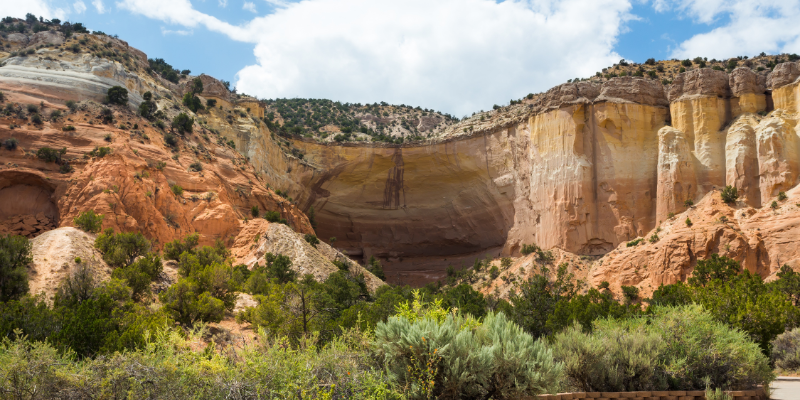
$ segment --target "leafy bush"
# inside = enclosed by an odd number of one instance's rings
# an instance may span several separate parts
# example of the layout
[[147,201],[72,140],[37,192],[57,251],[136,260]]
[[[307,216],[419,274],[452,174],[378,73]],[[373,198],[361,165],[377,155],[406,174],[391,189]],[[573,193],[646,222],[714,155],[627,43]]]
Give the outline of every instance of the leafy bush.
[[787,331],[777,336],[775,340],[772,342],[771,359],[775,366],[781,370],[791,372],[800,370],[800,328],[796,328],[790,331]]
[[194,162],[189,165],[189,168],[194,171],[198,172],[203,170],[203,167],[201,163],[199,162]]
[[269,222],[275,222],[284,224],[288,225],[288,223],[286,219],[281,218],[281,216],[280,212],[276,211],[267,211],[264,215],[264,219],[265,219]]
[[128,286],[132,289],[132,297],[137,299],[149,292],[151,282],[157,279],[161,273],[163,269],[160,256],[156,253],[148,253],[131,264],[124,267],[115,269],[112,274],[112,278],[120,279],[126,282]]
[[112,104],[125,105],[128,101],[128,91],[126,88],[119,86],[114,86],[109,89],[107,93],[108,101]]
[[369,271],[378,278],[384,281],[387,280],[381,264],[379,260],[373,256],[371,256],[368,262],[366,267],[368,271]]
[[74,131],[77,129],[72,125],[66,125],[62,127],[62,131]]
[[169,133],[165,133],[164,135],[164,139],[165,143],[169,146],[174,147],[178,145],[178,141],[177,136]]
[[312,246],[316,248],[316,247],[320,242],[316,235],[310,234],[305,234],[304,236],[304,240]]
[[3,147],[8,150],[14,150],[17,148],[18,144],[18,140],[15,138],[9,138],[3,141]]
[[687,227],[691,227],[693,224],[693,223],[689,217],[687,217],[687,220],[686,218],[685,223]]
[[183,252],[188,252],[193,253],[199,242],[199,234],[193,233],[185,237],[183,241],[179,239],[166,243],[163,251],[163,255],[166,260],[178,260]]
[[216,106],[216,102],[218,102],[214,99],[207,99],[206,104],[206,105],[208,108],[212,108]]
[[113,111],[110,109],[105,107],[101,109],[99,117],[100,117],[103,122],[103,123],[108,124],[112,123],[114,118]]
[[131,265],[137,257],[144,255],[151,249],[151,243],[140,233],[116,233],[110,228],[95,239],[95,246],[103,255],[103,260],[110,266],[114,268],[118,268]]
[[31,116],[31,122],[37,125],[41,125],[43,122],[43,120],[40,114],[36,113]]
[[38,158],[46,162],[60,163],[63,155],[66,154],[66,148],[62,148],[61,150],[57,150],[47,147],[42,147],[36,153]]
[[95,157],[102,158],[111,153],[111,148],[109,147],[96,147],[96,148],[92,150],[89,154],[90,156]]
[[781,191],[778,195],[778,199],[779,201],[783,201],[787,199],[788,197],[785,192]]
[[171,185],[170,188],[174,195],[180,197],[183,195],[183,189],[180,185],[174,184],[175,185]]
[[190,92],[185,94],[182,100],[183,104],[193,112],[197,112],[199,110],[204,109],[201,100],[196,96],[195,96]]
[[539,251],[539,247],[535,244],[530,245],[528,244],[523,244],[521,249],[520,252],[523,256],[526,256],[532,253]]
[[684,201],[684,206],[688,208],[689,207],[693,206],[694,204],[693,200],[689,199],[688,199]]
[[29,291],[27,266],[33,262],[31,251],[32,245],[26,237],[14,235],[0,236],[0,301],[5,302],[18,299]]
[[545,393],[558,393],[563,369],[561,364],[554,361],[552,354],[541,341],[536,341],[502,314],[490,313],[482,324],[473,319],[434,311],[410,318],[401,314],[377,325],[375,331],[375,353],[385,366],[388,379],[400,386],[408,388],[411,398],[459,399],[464,398],[517,398]]
[[253,218],[256,218],[260,215],[260,211],[258,205],[255,205],[251,207],[251,214]]
[[280,283],[286,283],[295,281],[297,277],[297,273],[291,269],[292,265],[292,262],[290,258],[282,254],[275,255],[271,253],[267,253],[265,256],[265,271],[268,278],[277,280]]
[[97,233],[101,231],[102,227],[102,223],[104,215],[100,214],[96,214],[94,210],[89,210],[81,213],[72,220],[75,226],[84,231],[92,233]]
[[172,122],[172,128],[176,130],[181,134],[186,133],[190,133],[193,131],[193,127],[194,119],[189,117],[186,113],[181,113],[175,117]]
[[76,102],[72,100],[68,100],[65,104],[70,110],[70,111],[75,112],[77,109],[77,104]]
[[626,243],[626,247],[633,247],[638,245],[644,242],[644,238],[639,238],[632,241],[630,241]]
[[745,333],[719,322],[699,305],[656,308],[651,317],[622,320],[596,320],[592,334],[583,333],[577,325],[556,336],[553,349],[556,359],[563,361],[569,385],[581,391],[593,392],[606,391],[677,390],[703,390],[706,386],[704,380],[708,379],[710,386],[742,390],[769,383],[774,378],[767,359]]
[[59,110],[55,110],[50,113],[50,119],[51,121],[55,121],[61,117],[62,115],[61,111]]
[[33,104],[27,104],[26,107],[28,113],[30,114],[34,114],[38,113],[39,109],[37,105]]
[[730,185],[728,185],[721,191],[721,199],[726,203],[734,203],[739,197],[737,188]]

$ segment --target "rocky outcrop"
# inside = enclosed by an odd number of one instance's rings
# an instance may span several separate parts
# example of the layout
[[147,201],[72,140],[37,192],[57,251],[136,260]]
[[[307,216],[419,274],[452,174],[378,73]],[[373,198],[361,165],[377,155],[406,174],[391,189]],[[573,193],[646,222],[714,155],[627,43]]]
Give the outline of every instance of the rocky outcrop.
[[708,96],[719,97],[730,97],[729,76],[723,71],[719,71],[707,68],[693,70],[680,74],[672,83],[668,91],[668,97],[670,102],[674,102],[696,97]]
[[355,262],[323,242],[313,246],[306,242],[303,236],[285,225],[277,223],[270,223],[263,220],[254,220],[248,222],[236,238],[231,249],[236,264],[245,264],[251,269],[257,264],[264,264],[264,256],[268,253],[288,256],[292,261],[292,269],[301,277],[307,274],[311,274],[319,281],[324,281],[331,274],[340,270],[331,261],[341,261],[350,266],[350,272],[356,275],[363,275],[368,289],[373,292],[385,283]]
[[9,218],[4,221],[0,221],[0,235],[6,234],[23,236],[31,238],[55,228],[55,221],[41,212],[35,215],[17,215]]
[[737,119],[727,131],[725,152],[726,158],[726,184],[737,188],[740,201],[752,207],[761,207],[761,197],[759,179],[759,173],[760,169],[758,157],[758,145],[756,141],[756,133],[754,128],[759,122],[751,116]]
[[800,65],[795,62],[785,62],[775,66],[772,72],[768,73],[766,86],[771,89],[777,89],[793,83],[800,77]]
[[63,281],[82,268],[89,268],[95,282],[100,282],[110,279],[112,269],[103,261],[102,256],[94,247],[95,236],[71,227],[62,227],[42,234],[31,241],[33,262],[29,269],[29,285],[30,293],[34,295],[44,294],[46,300],[50,301]]
[[757,136],[758,146],[758,157],[761,197],[762,201],[767,202],[781,191],[786,191],[797,185],[800,172],[800,141],[795,130],[795,121],[781,118],[784,114],[780,112],[775,112],[772,117],[766,119],[759,123]]
[[694,164],[690,143],[686,138],[684,133],[672,127],[666,126],[659,130],[658,134],[659,138],[658,159],[657,205],[656,216],[657,221],[666,221],[669,214],[683,211],[686,207],[687,201],[692,201],[696,198],[697,186]]
[[[227,87],[226,87],[218,80],[206,74],[201,74],[196,78],[199,78],[203,84],[203,92],[200,94],[205,97],[211,97],[227,101],[231,101],[231,94]],[[183,95],[189,91],[192,83],[192,79],[188,79],[181,87],[181,95]]]

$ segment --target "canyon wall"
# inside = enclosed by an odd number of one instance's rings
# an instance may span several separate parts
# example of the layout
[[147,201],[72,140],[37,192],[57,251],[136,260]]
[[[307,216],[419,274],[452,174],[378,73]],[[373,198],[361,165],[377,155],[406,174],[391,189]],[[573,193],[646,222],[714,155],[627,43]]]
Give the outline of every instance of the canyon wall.
[[[315,209],[318,235],[323,238],[337,237],[336,245],[354,256],[381,256],[390,258],[445,257],[493,250],[499,255],[517,255],[522,245],[531,243],[585,255],[605,255],[625,242],[644,236],[673,215],[685,211],[709,193],[730,184],[740,191],[740,205],[759,208],[798,183],[800,142],[795,131],[799,70],[796,64],[785,63],[768,76],[740,67],[730,73],[709,69],[692,70],[681,75],[666,88],[654,80],[632,77],[614,78],[602,84],[586,82],[567,83],[551,89],[530,106],[527,117],[510,119],[487,128],[416,144],[386,145],[371,143],[322,144],[310,140],[274,138],[261,128],[246,135],[245,151],[273,185],[287,190],[305,212]],[[299,149],[303,159],[286,154],[287,147]],[[502,122],[502,111],[489,117]],[[777,110],[764,117],[772,103]]]

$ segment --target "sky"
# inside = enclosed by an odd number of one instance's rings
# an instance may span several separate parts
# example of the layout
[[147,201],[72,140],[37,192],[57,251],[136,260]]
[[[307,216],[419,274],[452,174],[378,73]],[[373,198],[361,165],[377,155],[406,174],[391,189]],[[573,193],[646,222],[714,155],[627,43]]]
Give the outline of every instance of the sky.
[[240,92],[263,98],[323,98],[354,103],[382,102],[418,106],[462,116],[548,89],[573,78],[588,77],[623,58],[635,62],[656,59],[707,57],[721,59],[763,53],[800,53],[800,0],[343,0],[0,0],[0,16],[24,17],[25,13],[83,23],[91,30],[114,34],[153,58],[163,58],[177,69],[207,74],[231,82]]

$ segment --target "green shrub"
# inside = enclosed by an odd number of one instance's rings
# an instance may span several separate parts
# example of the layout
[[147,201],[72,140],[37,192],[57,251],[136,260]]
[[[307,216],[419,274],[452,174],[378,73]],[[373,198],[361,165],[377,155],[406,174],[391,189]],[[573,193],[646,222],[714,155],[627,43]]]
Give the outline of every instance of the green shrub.
[[267,211],[264,215],[264,219],[265,219],[269,222],[274,222],[283,224],[288,225],[288,221],[286,219],[282,218],[280,212],[276,211]]
[[77,129],[72,125],[66,125],[62,127],[62,131],[74,131]]
[[576,389],[589,392],[610,391],[676,390],[705,390],[707,378],[711,387],[719,387],[742,390],[769,383],[774,378],[767,359],[745,333],[719,322],[699,305],[690,306],[656,308],[650,317],[622,320],[597,320],[591,334],[583,333],[577,325],[556,336],[553,348],[556,359],[564,363],[569,385]]
[[27,268],[33,261],[31,252],[32,246],[26,237],[14,235],[0,235],[0,301],[5,302],[18,299],[29,291],[28,282],[28,273]]
[[687,217],[687,220],[686,218],[685,223],[687,227],[691,227],[693,224],[693,223],[689,217]]
[[739,197],[737,188],[730,185],[728,185],[721,191],[721,199],[726,203],[734,203]]
[[788,197],[785,192],[781,191],[778,195],[778,199],[779,201],[783,201],[787,199]]
[[142,298],[145,294],[149,292],[151,282],[157,280],[163,269],[160,256],[156,253],[148,253],[138,259],[130,265],[120,268],[115,269],[112,274],[112,278],[120,279],[126,282],[131,289],[133,298]]
[[151,243],[140,233],[116,233],[110,228],[103,233],[99,235],[95,241],[95,246],[103,255],[103,259],[107,264],[113,268],[118,268],[127,266],[132,264],[136,258],[147,253],[151,247]]
[[126,88],[119,86],[114,86],[109,89],[107,93],[108,101],[113,104],[125,105],[128,101],[128,92]]
[[463,398],[517,398],[545,393],[558,393],[564,366],[554,361],[552,354],[541,341],[536,341],[502,314],[490,313],[482,324],[472,319],[446,313],[444,317],[425,315],[411,319],[401,315],[389,318],[387,322],[378,323],[375,329],[375,353],[388,372],[386,377],[400,386],[408,388],[410,397],[415,398],[458,399]]
[[14,150],[17,148],[18,144],[18,140],[15,138],[9,138],[3,141],[3,147],[8,150]]
[[644,242],[644,238],[639,238],[632,241],[630,241],[626,243],[626,247],[633,247],[638,245]]
[[193,112],[195,113],[199,110],[204,109],[201,100],[196,96],[191,93],[186,93],[182,100],[183,104]]
[[195,163],[191,163],[189,167],[190,169],[196,172],[199,172],[203,170],[203,167],[201,163],[199,162],[193,162]]
[[109,147],[96,147],[88,154],[92,157],[95,157],[102,158],[111,153],[111,148]]
[[526,244],[523,244],[521,249],[520,252],[523,256],[526,256],[532,253],[537,252],[541,249],[535,244],[530,245]]
[[180,197],[183,195],[183,189],[180,185],[174,184],[175,185],[171,185],[170,188],[174,195]]
[[66,148],[62,148],[61,150],[57,150],[47,147],[42,147],[36,153],[38,158],[46,162],[60,163],[63,155],[66,154]]
[[684,201],[684,206],[688,208],[689,207],[693,206],[694,204],[693,200],[689,199],[688,199]]
[[251,214],[253,218],[257,218],[260,214],[259,206],[257,205],[255,205],[251,207]]
[[169,133],[165,133],[164,136],[165,143],[169,146],[174,147],[178,145],[178,141],[177,136]]
[[492,266],[490,269],[490,275],[491,279],[496,279],[499,275],[499,268],[496,266]]
[[65,104],[70,110],[70,111],[75,112],[77,109],[77,104],[76,102],[72,100],[68,100]]
[[651,244],[658,242],[659,238],[659,236],[655,233],[649,237],[648,240]]
[[185,252],[193,253],[199,242],[199,234],[193,233],[185,237],[183,241],[179,239],[166,243],[163,250],[164,259],[169,260],[179,260],[180,256]]
[[27,105],[26,106],[27,112],[30,114],[34,114],[38,113],[39,109],[37,105],[33,104],[29,104]]
[[270,279],[274,279],[281,283],[286,283],[294,281],[297,279],[297,273],[291,269],[292,265],[292,262],[290,258],[282,254],[275,255],[271,253],[267,253],[265,256],[266,263],[264,268],[267,275]]
[[40,114],[36,113],[31,116],[31,122],[37,125],[41,125],[43,122],[43,120]]
[[193,131],[193,127],[194,119],[189,117],[186,113],[181,113],[175,117],[172,122],[172,129],[177,130],[179,134],[190,133]]
[[777,336],[772,343],[771,360],[777,368],[784,371],[793,372],[800,370],[800,328],[796,328],[790,331],[787,331]]
[[112,110],[105,107],[101,109],[99,117],[100,117],[103,123],[108,124],[112,123],[114,118],[114,115]]
[[72,220],[75,226],[84,231],[92,233],[98,233],[102,228],[102,223],[104,215],[100,214],[96,214],[94,210],[89,210],[81,213]]
[[55,121],[62,116],[62,114],[60,110],[53,110],[50,115],[50,119],[51,121]]
[[381,264],[379,260],[373,256],[371,256],[368,262],[366,267],[368,271],[369,271],[378,278],[384,281],[387,280]]
[[305,234],[304,236],[304,240],[312,246],[316,248],[316,247],[320,242],[316,235],[312,234]]
[[777,209],[779,206],[777,202],[778,201],[773,201],[770,206],[773,209]]

